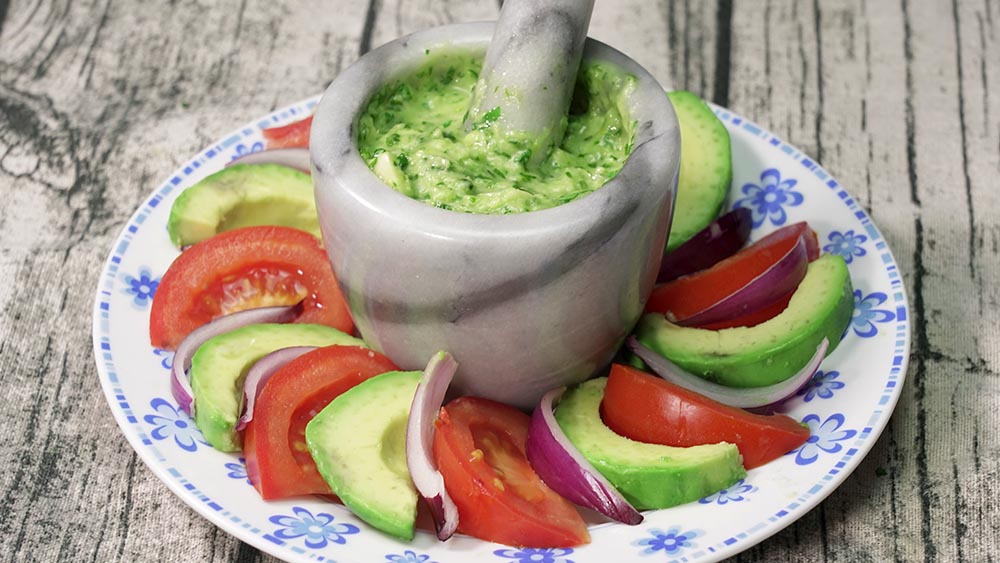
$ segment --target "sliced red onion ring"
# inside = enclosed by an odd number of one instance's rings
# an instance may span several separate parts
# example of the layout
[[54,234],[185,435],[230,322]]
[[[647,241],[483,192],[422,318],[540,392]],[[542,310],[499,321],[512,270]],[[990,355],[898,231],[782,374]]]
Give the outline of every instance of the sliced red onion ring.
[[237,164],[276,164],[297,169],[308,174],[311,173],[309,152],[307,148],[278,148],[248,153],[238,157],[226,164],[226,167]]
[[408,468],[415,487],[425,500],[431,512],[439,540],[444,541],[451,537],[457,529],[459,516],[457,507],[445,489],[443,478],[434,461],[432,452],[434,433],[434,424],[458,365],[450,353],[442,351],[433,356],[425,369],[411,405],[406,434],[406,456]]
[[266,355],[253,364],[248,372],[244,382],[243,403],[241,414],[235,427],[236,431],[242,431],[253,418],[255,401],[266,383],[274,373],[291,361],[317,348],[313,346],[298,346],[279,349]]
[[752,225],[752,214],[749,208],[737,208],[721,216],[663,258],[656,283],[663,283],[710,267],[734,254],[743,247],[749,237]]
[[829,343],[825,337],[819,345],[815,354],[799,372],[784,381],[769,386],[746,388],[738,388],[721,385],[697,376],[686,371],[640,342],[635,336],[630,336],[627,341],[627,346],[659,376],[668,381],[724,404],[763,413],[773,412],[775,407],[792,397],[811,380],[825,356]]
[[549,487],[575,504],[592,509],[616,521],[631,525],[637,525],[643,521],[643,516],[618,492],[616,488],[585,459],[565,435],[555,418],[553,409],[554,405],[563,394],[566,388],[557,388],[546,393],[532,414],[526,446],[527,457],[533,469]]
[[218,318],[196,329],[187,335],[176,349],[172,360],[171,381],[171,392],[181,409],[189,415],[193,416],[193,394],[187,374],[194,354],[203,343],[213,337],[248,325],[262,323],[283,323],[293,321],[301,312],[301,306],[266,307],[244,310]]
[[680,320],[674,320],[667,314],[668,320],[682,326],[696,327],[728,320],[752,313],[773,303],[795,289],[805,276],[808,266],[808,256],[805,238],[800,236],[795,244],[779,259],[766,270],[740,288],[709,307],[694,315]]

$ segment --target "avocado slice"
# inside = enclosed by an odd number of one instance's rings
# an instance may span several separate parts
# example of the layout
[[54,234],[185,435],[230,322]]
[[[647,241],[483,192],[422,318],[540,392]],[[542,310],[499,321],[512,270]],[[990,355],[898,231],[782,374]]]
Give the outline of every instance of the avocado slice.
[[248,226],[271,225],[288,226],[309,232],[320,238],[320,232],[311,177],[299,170],[275,164],[235,164],[205,178],[181,193],[172,206],[167,225],[169,237],[176,246],[183,247],[202,241],[220,232]]
[[585,382],[567,391],[556,409],[555,417],[567,437],[586,459],[620,491],[624,497],[638,509],[666,508],[697,500],[731,485],[746,475],[737,446],[726,442],[682,448],[637,442],[616,434],[602,422],[599,410],[608,378],[602,377]]
[[688,371],[710,380],[733,387],[754,387],[770,385],[788,379],[806,365],[824,337],[829,341],[828,355],[837,347],[853,314],[854,305],[853,290],[847,266],[840,255],[826,254],[810,263],[806,274],[784,311],[770,320],[755,326],[716,330],[682,327],[671,323],[661,314],[648,314],[643,316],[636,330],[636,336],[644,344]]
[[732,178],[732,167],[730,139],[727,129],[710,107],[695,94],[685,91],[675,91],[667,93],[679,121],[681,138],[681,162],[672,223],[666,248],[666,252],[671,252],[704,228],[716,218],[728,192]]
[[406,426],[411,403],[422,375],[420,371],[396,371],[382,374],[366,380],[337,397],[309,422],[306,428],[306,442],[319,471],[334,492],[353,513],[376,528],[394,536],[406,539],[413,539],[417,506],[417,493],[409,475],[405,451]]
[[262,323],[247,326],[213,337],[200,346],[193,356],[189,374],[194,395],[194,420],[209,444],[220,451],[240,451],[243,439],[234,431],[242,404],[244,379],[251,366],[262,357],[278,349],[294,346],[315,346],[342,345],[365,346],[362,341],[328,326],[315,324],[275,324]]

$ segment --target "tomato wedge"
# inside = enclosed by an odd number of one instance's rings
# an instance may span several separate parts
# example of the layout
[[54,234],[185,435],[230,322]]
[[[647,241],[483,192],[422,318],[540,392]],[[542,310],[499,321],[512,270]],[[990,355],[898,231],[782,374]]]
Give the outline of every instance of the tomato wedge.
[[[655,288],[646,307],[646,312],[664,313],[671,322],[681,322],[702,312],[739,290],[766,271],[799,243],[800,238],[805,240],[807,260],[811,261],[819,256],[819,246],[816,234],[804,221],[779,229],[710,268],[680,278]],[[752,316],[756,310],[746,313]],[[765,308],[774,302],[764,304]]]
[[526,459],[525,449],[530,417],[512,407],[486,399],[460,396],[443,407],[435,424],[436,428],[433,446],[435,460],[443,477],[446,488],[458,507],[460,531],[484,540],[522,547],[569,547],[589,542],[589,533],[581,517],[572,504],[546,486],[533,470]]
[[723,442],[735,443],[742,455],[745,469],[752,469],[779,457],[803,444],[810,436],[809,429],[785,414],[759,415],[726,405],[629,366],[614,364],[611,369],[601,407],[602,418],[609,428],[621,435],[637,441],[680,447]]
[[293,228],[272,226],[242,228],[224,232],[191,246],[172,263],[162,278],[153,299],[150,316],[150,342],[155,348],[174,349],[191,331],[220,316],[246,309],[272,305],[290,305],[301,302],[303,310],[295,322],[324,324],[349,333],[353,330],[353,323],[326,255],[315,236]]
[[262,133],[267,143],[267,149],[284,148],[309,148],[310,131],[313,117],[310,116],[304,119],[284,126],[264,129]]
[[244,448],[248,477],[264,499],[273,499],[306,494],[333,494],[319,473],[306,445],[305,428],[309,421],[337,396],[365,380],[380,374],[398,369],[388,358],[369,349],[355,346],[329,346],[306,353],[285,365],[273,374],[261,391],[254,408],[254,416],[245,429]]

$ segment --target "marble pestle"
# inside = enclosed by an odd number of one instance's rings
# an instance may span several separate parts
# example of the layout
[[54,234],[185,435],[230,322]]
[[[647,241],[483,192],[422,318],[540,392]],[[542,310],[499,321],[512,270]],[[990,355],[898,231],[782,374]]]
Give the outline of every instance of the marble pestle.
[[536,139],[531,161],[536,163],[544,159],[553,145],[561,141],[566,125],[566,118],[574,87],[595,0],[506,0],[502,6],[498,22],[487,51],[482,69],[464,126],[469,130],[487,121],[507,131],[528,133]]

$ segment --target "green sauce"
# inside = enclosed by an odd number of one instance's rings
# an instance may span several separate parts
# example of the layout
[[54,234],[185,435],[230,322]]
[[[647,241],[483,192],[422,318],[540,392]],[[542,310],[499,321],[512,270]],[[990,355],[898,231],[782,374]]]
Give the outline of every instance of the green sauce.
[[377,91],[358,120],[358,149],[371,169],[390,187],[419,201],[454,211],[485,214],[507,214],[551,208],[595,191],[619,173],[631,151],[635,135],[635,122],[628,112],[626,98],[636,85],[634,77],[607,63],[582,63],[562,142],[538,163],[533,163],[534,140],[524,133],[508,133],[493,125],[501,117],[499,108],[488,112],[467,134],[462,125],[482,66],[482,55],[459,51],[429,54],[426,63],[411,75],[387,83]]

